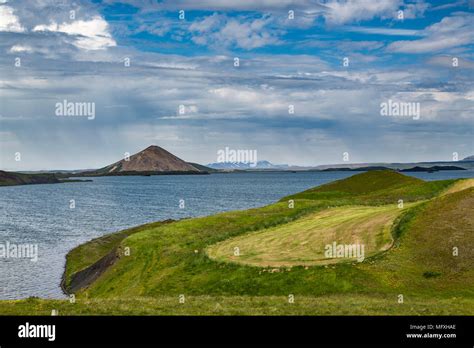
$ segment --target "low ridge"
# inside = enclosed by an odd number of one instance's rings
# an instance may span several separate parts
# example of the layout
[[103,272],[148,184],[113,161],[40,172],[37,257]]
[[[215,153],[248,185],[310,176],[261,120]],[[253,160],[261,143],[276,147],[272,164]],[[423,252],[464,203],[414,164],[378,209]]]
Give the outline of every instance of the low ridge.
[[355,194],[360,194],[372,192],[382,189],[386,189],[404,185],[422,183],[423,180],[401,174],[392,170],[383,170],[379,171],[371,171],[359,174],[340,180],[329,183],[313,189],[313,191],[321,192],[332,191],[337,191]]

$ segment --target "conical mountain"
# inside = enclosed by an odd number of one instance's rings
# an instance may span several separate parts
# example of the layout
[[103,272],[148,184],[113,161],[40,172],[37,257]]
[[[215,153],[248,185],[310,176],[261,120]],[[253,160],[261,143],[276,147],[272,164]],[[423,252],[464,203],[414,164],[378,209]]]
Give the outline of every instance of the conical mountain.
[[97,175],[110,175],[119,174],[117,175],[133,172],[143,172],[147,173],[160,172],[164,173],[169,172],[193,172],[197,173],[204,172],[199,169],[186,162],[162,148],[158,146],[153,145],[131,156],[127,159],[123,159],[110,165],[88,174]]

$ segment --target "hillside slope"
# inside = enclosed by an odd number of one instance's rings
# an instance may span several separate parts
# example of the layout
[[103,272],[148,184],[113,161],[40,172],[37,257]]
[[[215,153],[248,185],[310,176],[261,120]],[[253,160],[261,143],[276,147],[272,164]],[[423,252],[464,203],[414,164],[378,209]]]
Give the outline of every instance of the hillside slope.
[[0,186],[26,185],[27,184],[39,184],[58,183],[62,182],[53,174],[42,173],[40,174],[25,174],[21,173],[13,172],[0,171]]
[[377,204],[388,204],[397,202],[402,199],[405,202],[412,202],[432,198],[453,182],[452,180],[426,181],[412,177],[390,170],[382,170],[380,171],[372,171],[356,175],[343,179],[339,180],[292,195],[283,198],[279,201],[298,200],[316,200],[321,201],[326,200],[334,204],[366,204],[370,205]]
[[474,299],[474,215],[471,210],[474,205],[474,186],[440,196],[416,208],[399,225],[399,239],[396,247],[378,259],[376,263],[361,267],[379,279],[384,286],[390,286],[401,293],[410,294],[425,293],[430,296],[457,297],[468,296]]

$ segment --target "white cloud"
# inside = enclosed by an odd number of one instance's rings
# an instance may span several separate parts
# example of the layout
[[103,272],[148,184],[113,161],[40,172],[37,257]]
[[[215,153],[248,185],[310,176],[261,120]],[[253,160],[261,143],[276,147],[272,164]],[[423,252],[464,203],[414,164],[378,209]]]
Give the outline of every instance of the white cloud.
[[232,100],[233,103],[243,103],[248,105],[257,104],[261,97],[261,95],[255,91],[248,89],[235,88],[227,87],[222,87],[224,88],[212,89],[209,92],[213,94],[219,98],[226,100]]
[[21,25],[18,16],[14,15],[14,10],[10,6],[0,5],[0,31],[13,32],[24,32],[25,28]]
[[264,28],[269,21],[264,18],[261,19],[257,19],[251,22],[240,23],[237,20],[233,19],[227,22],[218,35],[221,42],[234,43],[238,46],[247,49],[251,49],[277,43],[278,41],[277,37],[269,31],[265,31]]
[[424,34],[420,30],[402,29],[391,28],[369,27],[348,26],[343,29],[352,32],[356,32],[368,34],[388,35],[395,36],[421,36]]
[[194,23],[188,28],[193,34],[193,42],[202,45],[209,45],[217,47],[229,47],[236,46],[248,50],[269,45],[276,44],[279,42],[277,32],[269,27],[272,21],[271,17],[267,16],[255,19],[235,18],[230,18],[223,15],[214,14]]
[[474,16],[466,13],[462,13],[457,15],[443,18],[441,21],[430,26],[423,30],[423,34],[427,37],[419,40],[406,40],[393,42],[388,47],[388,51],[403,53],[424,53],[433,52],[461,46],[474,42],[472,34],[474,27],[473,22]]
[[328,23],[338,25],[350,22],[364,20],[369,20],[375,18],[375,17],[390,16],[394,17],[402,2],[399,0],[380,0],[376,1],[370,0],[350,0],[344,1],[336,0],[332,0],[324,4],[327,6],[328,10],[324,15]]
[[76,47],[87,50],[94,50],[105,49],[108,47],[116,46],[116,42],[112,37],[108,30],[108,24],[105,20],[98,16],[94,16],[91,20],[77,20],[70,23],[57,24],[55,21],[48,25],[38,25],[34,27],[33,31],[40,32],[60,32],[75,37],[73,43]]
[[181,29],[182,25],[182,22],[179,23],[172,19],[163,17],[158,20],[155,18],[151,20],[149,19],[144,19],[140,17],[142,16],[137,16],[136,20],[140,24],[137,29],[132,32],[137,33],[145,32],[149,33],[153,35],[162,37],[167,34],[177,29]]
[[207,32],[214,29],[218,26],[225,20],[225,16],[214,13],[213,15],[206,17],[202,20],[193,22],[189,27],[189,31],[194,31],[202,33]]
[[426,3],[422,0],[418,0],[414,3],[410,3],[403,6],[403,15],[404,19],[410,19],[417,18],[423,16],[425,11],[430,7],[430,4]]
[[31,46],[25,45],[15,45],[11,47],[10,50],[11,53],[20,53],[24,52],[29,53],[33,52],[33,48]]

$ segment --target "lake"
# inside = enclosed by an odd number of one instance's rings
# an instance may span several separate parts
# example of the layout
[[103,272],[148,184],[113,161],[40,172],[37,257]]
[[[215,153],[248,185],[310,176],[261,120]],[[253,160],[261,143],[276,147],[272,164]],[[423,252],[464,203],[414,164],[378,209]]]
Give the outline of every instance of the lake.
[[[69,250],[91,239],[130,227],[159,220],[210,215],[219,212],[262,206],[276,201],[284,196],[335,180],[353,175],[358,172],[275,172],[271,173],[240,173],[196,175],[97,177],[91,182],[0,187],[0,244],[36,244],[38,248],[38,261],[34,262],[27,258],[0,258],[0,299],[10,299],[34,296],[45,298],[61,298],[65,297],[59,286],[65,263],[65,256]],[[414,176],[427,180],[436,180],[465,177],[474,177],[474,171],[446,171],[433,173],[409,173]]]

